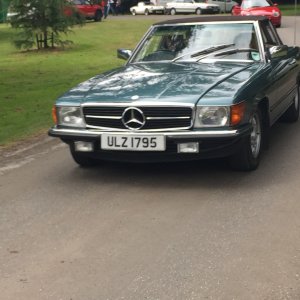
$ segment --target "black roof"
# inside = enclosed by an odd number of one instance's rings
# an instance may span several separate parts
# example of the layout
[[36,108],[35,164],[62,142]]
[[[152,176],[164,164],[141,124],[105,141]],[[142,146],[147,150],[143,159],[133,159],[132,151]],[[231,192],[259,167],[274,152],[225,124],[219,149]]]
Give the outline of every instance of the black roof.
[[268,20],[268,18],[263,16],[201,16],[199,17],[194,17],[178,19],[173,19],[160,22],[153,24],[155,25],[159,25],[178,24],[191,23],[204,22],[208,22],[237,21],[264,21]]

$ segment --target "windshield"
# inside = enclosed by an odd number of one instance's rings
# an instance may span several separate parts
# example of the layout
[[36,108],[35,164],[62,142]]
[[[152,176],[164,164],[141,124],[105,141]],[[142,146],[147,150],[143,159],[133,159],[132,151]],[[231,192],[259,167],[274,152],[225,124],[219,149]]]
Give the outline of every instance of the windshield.
[[[258,46],[257,37],[252,23],[230,23],[222,24],[204,24],[182,25],[158,26],[154,28],[143,42],[138,51],[134,56],[131,62],[183,61],[185,60],[194,61],[198,61],[201,55],[216,52],[225,45],[227,49],[234,48],[249,48],[258,50]],[[257,60],[257,54],[255,59],[249,57],[249,53],[240,53],[235,55],[231,55],[229,59],[244,60]],[[214,59],[223,59],[219,56]],[[205,53],[202,52],[206,49]]]
[[241,7],[244,9],[247,9],[255,7],[264,7],[273,6],[273,3],[271,1],[267,0],[244,0],[242,3]]

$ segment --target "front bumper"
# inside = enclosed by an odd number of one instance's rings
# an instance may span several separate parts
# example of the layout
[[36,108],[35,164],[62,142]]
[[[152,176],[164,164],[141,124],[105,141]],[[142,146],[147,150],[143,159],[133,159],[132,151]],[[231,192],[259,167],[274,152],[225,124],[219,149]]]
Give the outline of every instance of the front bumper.
[[[69,129],[53,127],[49,130],[48,134],[53,137],[59,137],[64,142],[70,145],[74,151],[74,141],[85,141],[92,142],[94,146],[94,151],[90,152],[81,152],[82,154],[93,158],[105,160],[138,162],[169,161],[194,160],[210,158],[225,157],[234,154],[239,148],[244,138],[250,134],[251,128],[249,124],[238,129],[218,130],[191,130],[181,131],[155,132],[166,137],[166,150],[158,152],[144,151],[125,151],[101,150],[101,136],[103,133],[120,134],[125,135],[136,134],[136,132],[126,131],[101,131],[81,129]],[[199,153],[178,153],[178,143],[199,142]],[[148,135],[152,135],[156,133],[152,132],[139,132],[139,134]]]

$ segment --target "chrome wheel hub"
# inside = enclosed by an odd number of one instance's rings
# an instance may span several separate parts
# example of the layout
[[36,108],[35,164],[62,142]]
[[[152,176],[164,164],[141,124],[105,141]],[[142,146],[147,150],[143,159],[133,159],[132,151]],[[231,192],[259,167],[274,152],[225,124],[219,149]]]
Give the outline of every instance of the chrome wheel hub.
[[299,104],[299,100],[300,86],[297,88],[297,90],[294,101],[294,105],[296,110],[298,110]]
[[255,113],[251,119],[252,130],[250,135],[251,151],[254,158],[257,158],[260,152],[261,142],[261,127],[258,115],[256,114]]

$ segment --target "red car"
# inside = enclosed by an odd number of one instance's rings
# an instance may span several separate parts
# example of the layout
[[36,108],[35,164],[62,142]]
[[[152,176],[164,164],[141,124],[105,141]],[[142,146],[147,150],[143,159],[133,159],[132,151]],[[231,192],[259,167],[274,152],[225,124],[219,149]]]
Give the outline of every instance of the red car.
[[234,15],[239,16],[237,15],[248,16],[252,15],[255,16],[265,16],[270,19],[270,20],[274,26],[279,27],[281,26],[281,15],[282,15],[280,10],[277,6],[277,4],[273,4],[270,0],[243,0],[241,4],[241,6],[237,5],[232,8],[232,15]]
[[[94,4],[96,3],[95,1],[81,0],[74,0],[69,2],[75,7],[77,12],[82,15],[87,19],[97,21],[95,22],[99,22],[102,20],[104,8],[99,4]],[[74,12],[70,9],[66,8],[65,11],[65,15],[70,15]],[[97,2],[100,3],[100,1]]]

